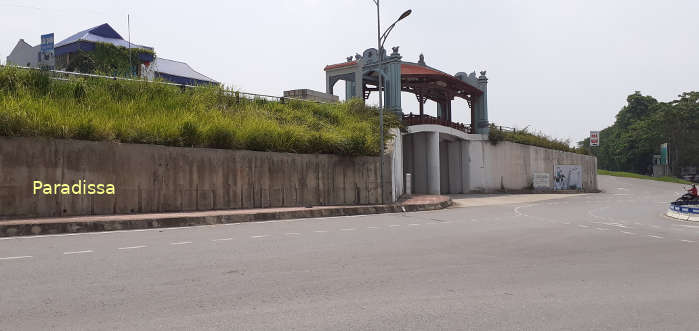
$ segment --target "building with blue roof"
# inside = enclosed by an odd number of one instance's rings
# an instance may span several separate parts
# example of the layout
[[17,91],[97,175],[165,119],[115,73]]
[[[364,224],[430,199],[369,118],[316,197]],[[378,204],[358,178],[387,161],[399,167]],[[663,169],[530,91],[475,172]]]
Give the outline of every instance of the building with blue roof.
[[[112,45],[118,47],[147,50],[153,52],[153,47],[145,46],[131,43],[123,39],[121,35],[114,30],[109,24],[105,23],[104,24],[81,31],[57,43],[55,46],[56,68],[61,69],[65,69],[70,62],[70,58],[76,54],[82,52],[89,52],[95,50],[97,43],[103,43]],[[155,59],[152,53],[145,53],[139,52],[138,57],[139,61],[146,64],[151,62]]]
[[[95,50],[98,43],[109,44],[118,47],[146,50],[151,52],[137,52],[139,63],[134,68],[137,75],[150,80],[157,78],[173,83],[183,85],[193,85],[220,84],[215,80],[198,72],[186,63],[155,56],[153,47],[131,43],[126,40],[108,24],[104,23],[100,25],[78,32],[59,42],[54,45],[55,63],[55,68],[59,70],[66,70],[71,61],[71,57],[75,57],[84,52],[88,53]],[[38,67],[40,46],[31,46],[21,38],[7,59],[8,64],[31,67]]]

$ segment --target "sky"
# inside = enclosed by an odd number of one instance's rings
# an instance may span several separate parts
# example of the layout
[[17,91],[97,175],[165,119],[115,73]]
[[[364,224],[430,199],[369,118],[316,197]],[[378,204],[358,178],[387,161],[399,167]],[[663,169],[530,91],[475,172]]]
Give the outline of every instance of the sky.
[[[405,61],[416,62],[422,52],[428,65],[451,74],[487,70],[489,120],[499,125],[529,129],[574,143],[612,124],[616,113],[624,106],[627,96],[637,90],[663,101],[674,100],[679,93],[699,89],[699,0],[645,1],[610,0],[450,1],[381,0],[381,17],[383,29],[408,8],[413,14],[397,25],[386,43],[386,48],[398,46]],[[107,22],[124,37],[128,36],[127,15],[130,19],[131,42],[154,47],[157,56],[189,63],[196,70],[239,91],[281,96],[284,90],[304,88],[325,91],[324,65],[344,62],[346,57],[376,46],[376,6],[372,0],[356,0],[158,1],[32,1],[0,0],[0,58],[2,63],[20,38],[33,45],[39,44],[41,34],[54,32],[56,42],[82,30]],[[452,105],[454,121],[469,123],[470,117],[466,102],[456,99]],[[402,93],[403,111],[418,113],[418,104],[412,94]],[[344,84],[339,82],[334,91],[344,99]],[[427,103],[427,114],[436,115],[436,104]],[[378,101],[374,92],[368,102],[376,105]]]

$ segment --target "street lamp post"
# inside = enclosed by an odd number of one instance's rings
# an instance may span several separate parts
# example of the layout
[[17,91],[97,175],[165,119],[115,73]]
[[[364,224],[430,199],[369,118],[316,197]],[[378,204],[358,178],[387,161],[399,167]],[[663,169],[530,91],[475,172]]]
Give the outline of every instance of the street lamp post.
[[389,26],[383,34],[381,34],[380,13],[380,0],[371,0],[376,4],[377,10],[377,40],[378,48],[377,48],[379,60],[378,65],[378,86],[379,104],[380,138],[380,184],[379,182],[380,190],[380,200],[383,205],[384,203],[384,155],[384,141],[383,100],[382,91],[383,57],[383,46],[389,34],[397,23],[411,14],[412,10],[405,11],[394,23]]

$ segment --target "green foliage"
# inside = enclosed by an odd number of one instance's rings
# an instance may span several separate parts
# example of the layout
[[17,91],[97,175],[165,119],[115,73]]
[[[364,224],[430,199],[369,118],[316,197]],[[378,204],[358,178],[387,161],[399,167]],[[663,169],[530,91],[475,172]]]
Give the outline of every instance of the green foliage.
[[693,184],[690,182],[679,178],[671,177],[654,177],[642,175],[634,173],[626,172],[610,171],[606,170],[598,169],[598,175],[606,175],[611,176],[632,178],[643,179],[658,181],[675,183],[682,184]]
[[[84,78],[61,81],[48,79],[46,73],[9,67],[0,67],[0,136],[33,136],[155,144],[176,146],[302,153],[324,153],[346,155],[379,155],[379,122],[377,109],[365,106],[360,99],[337,104],[321,104],[298,101],[282,103],[239,98],[217,86],[182,89],[172,85],[133,81],[91,78]],[[385,116],[385,137],[390,138],[388,128],[400,126],[400,120],[388,112]]]
[[496,144],[502,141],[509,141],[521,144],[541,147],[551,149],[582,154],[586,154],[583,149],[571,148],[569,140],[561,140],[549,137],[540,133],[535,133],[529,132],[527,128],[515,131],[507,131],[501,130],[496,126],[491,124],[489,132],[489,139],[492,144]]
[[669,102],[660,102],[649,96],[643,96],[639,91],[627,97],[627,103],[616,116],[616,122],[611,126],[601,131],[600,135],[601,147],[590,148],[588,139],[578,143],[585,149],[598,157],[599,168],[618,171],[628,171],[638,173],[649,173],[653,155],[660,153],[660,144],[669,142],[670,162],[674,175],[678,174],[682,166],[699,166],[699,92],[686,92],[679,96],[677,100]]
[[139,59],[142,54],[146,55],[155,56],[154,52],[146,49],[134,48],[129,49],[124,47],[120,47],[106,43],[96,43],[94,50],[88,52],[84,51],[80,51],[71,55],[70,61],[65,68],[69,71],[75,71],[85,73],[102,74],[112,76],[119,76],[124,77],[131,76],[137,66],[143,62]]

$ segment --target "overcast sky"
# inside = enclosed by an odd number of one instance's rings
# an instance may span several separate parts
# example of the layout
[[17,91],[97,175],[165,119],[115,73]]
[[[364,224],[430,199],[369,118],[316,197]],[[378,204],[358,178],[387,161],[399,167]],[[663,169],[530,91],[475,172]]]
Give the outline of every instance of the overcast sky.
[[[427,64],[450,74],[486,70],[489,78],[489,120],[498,124],[522,128],[528,126],[554,137],[578,141],[589,135],[590,130],[601,129],[613,123],[615,115],[624,104],[626,96],[638,90],[664,101],[671,100],[684,91],[699,90],[699,0],[640,1],[582,0],[511,1],[383,0],[381,13],[384,27],[408,8],[414,13],[398,25],[386,43],[387,47],[399,45],[404,60],[416,62],[420,53],[424,53]],[[107,22],[127,39],[127,14],[131,15],[131,42],[155,47],[158,56],[187,62],[199,72],[240,90],[264,94],[281,95],[283,90],[301,88],[325,91],[324,65],[345,61],[346,57],[376,45],[376,12],[373,0],[141,1],[0,1],[0,57],[3,62],[20,37],[33,45],[39,44],[41,34],[53,32],[57,42],[74,33]],[[466,102],[454,101],[454,120],[468,123],[470,119]],[[403,112],[418,112],[414,95],[403,93]],[[344,85],[340,83],[334,88],[344,99]],[[426,109],[429,114],[436,114],[436,104],[429,104]]]

